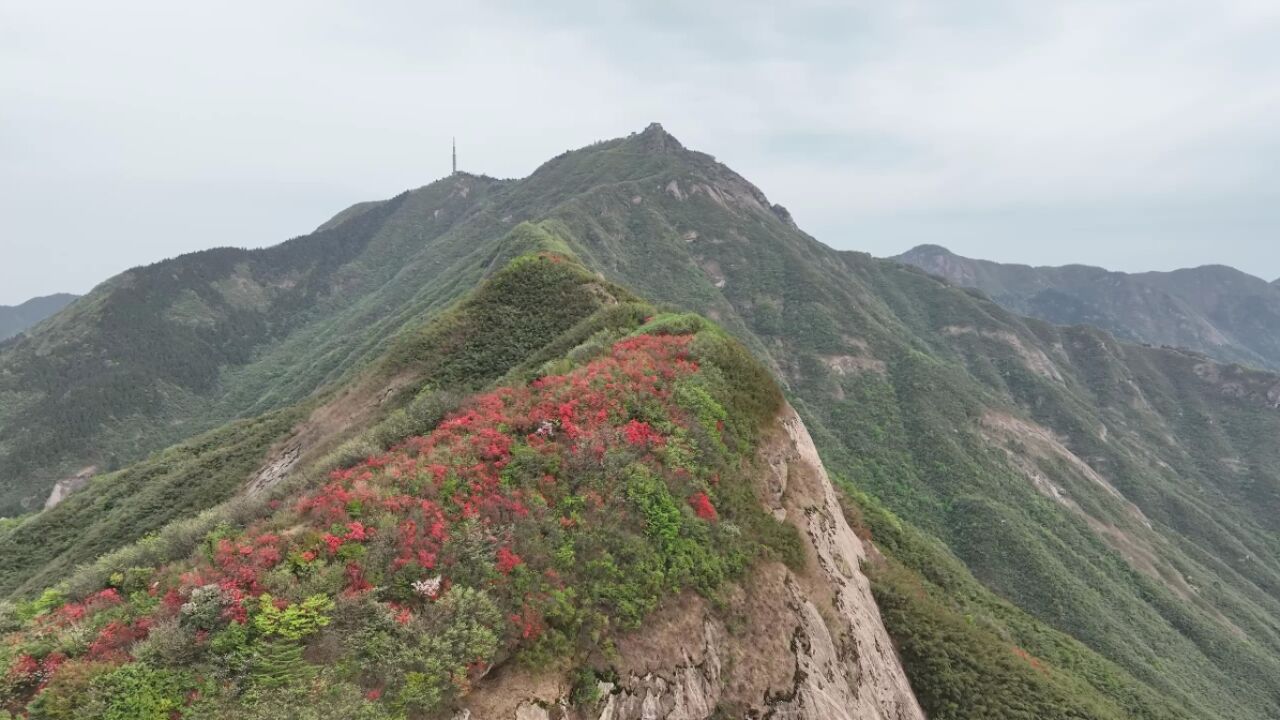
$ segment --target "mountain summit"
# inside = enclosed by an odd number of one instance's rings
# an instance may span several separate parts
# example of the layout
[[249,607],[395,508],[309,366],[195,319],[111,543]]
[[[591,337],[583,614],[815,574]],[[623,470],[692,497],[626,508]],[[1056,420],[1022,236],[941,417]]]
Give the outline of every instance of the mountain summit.
[[646,149],[657,152],[684,150],[683,145],[673,136],[666,131],[660,123],[655,122],[648,125],[638,136],[642,144]]

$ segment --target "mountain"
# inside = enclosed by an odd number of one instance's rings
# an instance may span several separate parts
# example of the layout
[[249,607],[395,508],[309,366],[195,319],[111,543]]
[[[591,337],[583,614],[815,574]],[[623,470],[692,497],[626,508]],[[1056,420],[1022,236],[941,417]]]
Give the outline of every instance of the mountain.
[[63,293],[34,298],[15,306],[0,306],[0,341],[7,339],[35,325],[59,311],[75,300],[79,296]]
[[[389,337],[416,313],[446,304],[474,282],[491,259],[473,249],[483,245],[464,233],[449,233],[498,182],[461,175],[384,202],[337,225],[265,250],[214,249],[131,270],[104,283],[35,334],[14,338],[0,350],[0,513],[15,514],[41,506],[59,479],[122,467],[152,451],[230,421],[296,402],[371,356],[378,341]],[[475,232],[498,232],[495,220],[473,224]]]
[[1280,369],[1280,287],[1226,266],[1207,266],[1170,272],[1120,273],[1087,266],[1033,267],[962,258],[937,245],[922,245],[892,259],[921,268],[956,284],[979,289],[1012,311],[1062,325],[1087,324],[1105,329],[1120,338],[1136,342],[1186,348],[1228,363],[1239,363],[1275,370]]
[[[185,716],[286,717],[325,701],[329,717],[400,717],[462,707],[485,717],[537,717],[544,703],[639,720],[656,702],[686,716],[713,708],[818,720],[831,702],[859,715],[923,720],[861,570],[866,551],[851,529],[804,426],[764,370],[740,344],[697,316],[661,314],[557,253],[520,256],[446,316],[403,338],[354,384],[364,390],[416,389],[370,430],[386,447],[359,461],[323,458],[319,483],[283,492],[292,502],[243,503],[167,528],[148,544],[81,573],[63,591],[51,591],[9,615],[7,702],[38,717],[165,717],[182,707]],[[460,402],[434,385],[504,373],[496,388]],[[543,667],[566,661],[579,663],[573,687],[560,688],[553,677],[525,686]],[[71,639],[87,624],[99,630],[87,647]],[[346,392],[327,403],[331,411],[352,399]],[[776,635],[778,622],[796,627],[788,638]],[[664,597],[682,601],[656,611]],[[36,651],[48,642],[68,650]]]
[[[405,694],[482,717],[549,716],[561,702],[588,716],[634,717],[644,706],[701,718],[762,714],[784,702],[801,717],[832,717],[822,698],[861,696],[912,708],[890,679],[897,659],[927,718],[1268,718],[1280,715],[1280,449],[1280,376],[1175,349],[1128,344],[1097,328],[1031,320],[915,268],[821,245],[744,178],[657,127],[562,154],[519,181],[457,175],[390,200],[354,206],[310,235],[269,250],[196,254],[125,274],[0,354],[0,377],[26,379],[0,398],[36,410],[101,397],[94,423],[69,427],[30,467],[60,470],[118,463],[52,508],[0,524],[0,589],[15,601],[4,620],[18,704],[68,656],[76,669],[53,696],[104,700],[119,683],[143,683],[181,705],[194,677],[215,678],[204,716],[251,716],[274,698],[299,698],[300,707],[340,707],[324,691],[341,695],[346,713],[404,710]],[[408,608],[416,637],[484,638],[482,666],[424,666],[440,649],[369,676],[334,637],[369,637],[400,653],[395,549],[367,550],[364,489],[410,498],[471,497],[450,474],[465,453],[422,473],[422,450],[453,443],[463,417],[471,453],[529,445],[530,435],[560,433],[566,417],[526,415],[527,404],[632,346],[672,337],[719,352],[681,358],[704,374],[695,389],[629,397],[630,380],[611,386],[627,415],[604,413],[613,432],[595,459],[555,458],[545,499],[559,514],[522,516],[505,502],[542,493],[526,449],[484,501],[517,513],[455,543],[445,580],[486,592],[498,611],[479,600],[479,628],[461,609]],[[139,384],[181,399],[114,409],[110,382],[68,372],[61,395],[16,392],[51,368],[48,358],[93,358]],[[564,588],[530,577],[534,617],[513,589],[521,562],[569,574]],[[179,358],[222,351],[202,385],[158,378],[187,367]],[[339,612],[347,592],[364,596],[363,577],[393,618]],[[85,655],[97,641],[139,659],[108,676]],[[650,645],[627,628],[592,625],[600,608],[664,632]],[[374,539],[399,536],[400,511],[384,504],[368,510]],[[897,657],[844,633],[883,624]],[[13,497],[40,497],[42,473],[12,473]],[[522,636],[535,619],[587,644]],[[677,380],[689,367],[668,360],[635,377]],[[608,548],[617,571],[576,560],[578,551]],[[632,468],[632,437],[660,461],[644,473]],[[521,416],[478,421],[504,397],[520,404]],[[226,300],[227,287],[263,289],[250,309]],[[231,327],[266,327],[234,357]],[[9,453],[24,448],[21,423],[0,424]],[[161,643],[206,654],[195,658],[147,649]],[[107,342],[120,334],[152,342],[142,349]],[[202,626],[181,613],[212,602]],[[555,528],[588,534],[566,549]],[[307,513],[321,505],[334,513],[328,528]],[[875,603],[853,597],[864,573]],[[311,581],[305,552],[327,562]],[[162,623],[178,629],[130,645]],[[669,582],[653,595],[653,567]]]

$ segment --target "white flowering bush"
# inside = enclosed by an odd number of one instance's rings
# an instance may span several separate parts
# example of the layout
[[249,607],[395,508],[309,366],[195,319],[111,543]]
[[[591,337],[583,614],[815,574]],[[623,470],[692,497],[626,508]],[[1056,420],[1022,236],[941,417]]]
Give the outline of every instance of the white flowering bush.
[[434,599],[438,596],[442,582],[441,576],[434,577],[415,581],[412,585],[415,594],[426,599]]

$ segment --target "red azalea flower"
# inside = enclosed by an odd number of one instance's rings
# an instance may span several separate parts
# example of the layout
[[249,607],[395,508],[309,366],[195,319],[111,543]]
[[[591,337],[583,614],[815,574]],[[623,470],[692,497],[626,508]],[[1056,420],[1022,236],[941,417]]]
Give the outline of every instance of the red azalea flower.
[[689,498],[689,503],[693,508],[698,517],[707,520],[716,520],[718,515],[716,510],[705,492],[699,492]]
[[498,571],[504,574],[508,574],[517,567],[523,563],[523,560],[506,546],[501,546],[497,552],[497,567]]

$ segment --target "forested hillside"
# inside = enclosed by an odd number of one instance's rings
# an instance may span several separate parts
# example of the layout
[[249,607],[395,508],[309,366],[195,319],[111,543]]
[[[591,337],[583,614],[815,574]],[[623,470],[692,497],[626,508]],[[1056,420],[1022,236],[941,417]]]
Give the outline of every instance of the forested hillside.
[[61,293],[32,299],[15,306],[0,306],[0,342],[24,331],[51,316],[75,300],[77,296],[64,293]]
[[149,452],[235,419],[294,403],[372,356],[374,346],[427,309],[444,307],[472,285],[489,262],[496,239],[477,250],[475,242],[435,242],[429,257],[422,257],[424,246],[470,215],[495,182],[483,178],[462,177],[445,180],[351,214],[317,232],[264,250],[214,249],[131,270],[107,281],[34,335],[18,338],[0,349],[0,511],[11,514],[41,506],[55,481],[89,466],[101,472],[118,469]]
[[1280,369],[1280,288],[1238,270],[1223,266],[1208,266],[1165,272],[1126,273],[1079,265],[1060,267],[1033,267],[964,258],[935,245],[923,245],[894,258],[944,278],[960,286],[977,288],[1011,311],[1062,325],[1086,324],[1101,328],[1123,339],[1141,343],[1191,349],[1228,363],[1233,362],[1274,370]]

